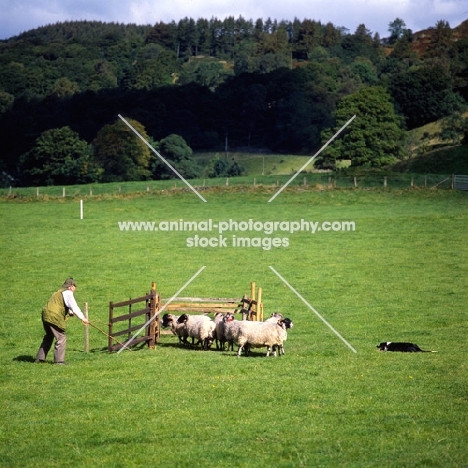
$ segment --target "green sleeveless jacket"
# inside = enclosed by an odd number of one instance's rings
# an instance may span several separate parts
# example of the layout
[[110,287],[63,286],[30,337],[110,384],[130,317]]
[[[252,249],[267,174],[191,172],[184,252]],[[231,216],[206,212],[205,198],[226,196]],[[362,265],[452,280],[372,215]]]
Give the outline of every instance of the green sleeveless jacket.
[[65,306],[64,299],[62,293],[67,288],[61,288],[56,292],[52,294],[46,305],[42,310],[42,320],[56,326],[62,330],[65,330],[66,326],[66,317],[69,309]]

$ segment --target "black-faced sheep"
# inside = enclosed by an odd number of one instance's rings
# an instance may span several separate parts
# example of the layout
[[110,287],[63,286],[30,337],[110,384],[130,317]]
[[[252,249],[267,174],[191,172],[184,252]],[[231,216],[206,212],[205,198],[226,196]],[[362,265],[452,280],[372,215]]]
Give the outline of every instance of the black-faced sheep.
[[246,347],[246,354],[248,353],[247,349],[251,347],[267,347],[267,351],[266,356],[268,357],[273,349],[273,353],[276,357],[276,347],[277,347],[284,352],[283,344],[287,337],[287,328],[292,328],[293,324],[291,320],[287,318],[274,321],[273,320],[264,322],[242,321],[239,327],[237,340],[239,345],[239,349],[237,354],[239,358],[244,347]]
[[162,328],[166,328],[170,326],[171,330],[174,335],[178,336],[179,340],[179,344],[188,344],[185,325],[182,323],[178,323],[179,316],[167,313],[163,315],[161,323]]
[[208,350],[213,342],[213,335],[216,325],[210,317],[202,315],[192,315],[184,314],[179,317],[178,322],[179,324],[183,324],[185,328],[185,335],[192,338],[192,344],[196,338],[198,340],[197,344],[202,343],[204,350]]

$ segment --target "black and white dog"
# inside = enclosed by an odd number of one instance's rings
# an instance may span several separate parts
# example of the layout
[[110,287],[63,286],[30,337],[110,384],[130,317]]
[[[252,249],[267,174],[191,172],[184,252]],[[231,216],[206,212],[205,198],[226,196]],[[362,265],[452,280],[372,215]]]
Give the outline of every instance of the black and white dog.
[[379,351],[386,351],[409,352],[437,352],[435,351],[424,351],[416,344],[408,342],[382,342],[376,346]]

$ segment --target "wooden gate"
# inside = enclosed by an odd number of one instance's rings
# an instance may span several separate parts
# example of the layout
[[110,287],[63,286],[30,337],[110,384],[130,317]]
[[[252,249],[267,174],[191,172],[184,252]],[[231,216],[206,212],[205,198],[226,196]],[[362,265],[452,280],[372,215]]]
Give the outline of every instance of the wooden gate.
[[[156,291],[156,285],[153,281],[150,292],[143,296],[125,301],[115,303],[111,301],[109,304],[109,321],[108,325],[109,329],[108,352],[116,351],[122,348],[122,344],[113,344],[113,337],[122,337],[118,341],[127,341],[131,339],[134,333],[142,327],[147,322],[151,321],[146,327],[144,336],[137,337],[128,344],[129,347],[145,341],[149,347],[154,347],[160,338],[160,328],[159,317],[157,317],[160,305],[160,298]],[[127,313],[119,316],[115,316],[115,309],[128,307]],[[122,322],[127,322],[125,329],[116,330],[116,324]],[[137,310],[133,310],[135,305],[138,305]],[[134,322],[141,322],[136,324]],[[143,318],[144,322],[140,319]]]

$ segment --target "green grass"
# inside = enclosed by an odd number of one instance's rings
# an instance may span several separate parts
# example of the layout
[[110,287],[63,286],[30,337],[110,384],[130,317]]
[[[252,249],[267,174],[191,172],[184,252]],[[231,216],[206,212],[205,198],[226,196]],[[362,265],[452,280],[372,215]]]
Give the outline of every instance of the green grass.
[[[117,197],[98,197],[85,199],[85,219],[80,220],[78,199],[49,198],[27,203],[24,199],[0,200],[2,270],[0,274],[2,393],[0,467],[138,467],[143,466],[176,467],[282,467],[467,466],[467,420],[466,305],[468,301],[467,194],[443,190],[285,190],[272,203],[267,203],[276,187],[238,188],[204,190],[205,204],[190,192],[172,191]],[[234,353],[181,349],[172,335],[164,335],[155,350],[143,347],[117,355],[106,353],[107,338],[91,328],[91,352],[83,353],[83,328],[75,318],[68,323],[67,367],[31,363],[42,338],[40,311],[51,292],[70,274],[79,282],[76,296],[79,304],[88,301],[91,320],[107,322],[108,303],[142,295],[154,280],[164,298],[173,295],[202,265],[207,267],[183,292],[184,296],[233,297],[248,293],[251,280],[262,286],[266,315],[280,310],[296,324],[287,337],[285,356],[265,359],[263,350],[237,360]],[[187,248],[188,232],[120,232],[117,221],[206,220],[315,221],[355,221],[355,232],[277,233],[289,239],[288,248]],[[415,342],[423,348],[439,351],[425,354],[376,353],[375,344],[386,340]],[[353,354],[270,269],[271,264],[358,352]]]

